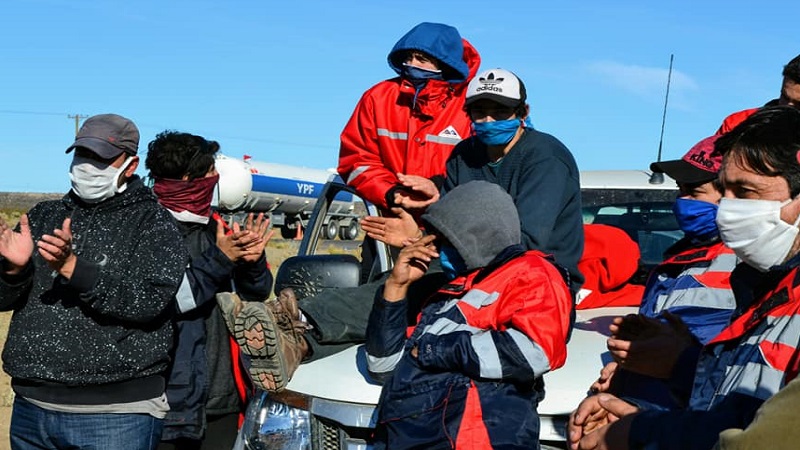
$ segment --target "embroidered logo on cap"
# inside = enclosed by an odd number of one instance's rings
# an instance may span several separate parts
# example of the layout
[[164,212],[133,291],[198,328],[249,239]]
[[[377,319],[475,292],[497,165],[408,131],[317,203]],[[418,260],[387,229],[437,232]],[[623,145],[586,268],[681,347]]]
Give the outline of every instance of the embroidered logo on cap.
[[495,78],[495,73],[491,72],[485,77],[480,77],[478,81],[483,85],[476,88],[476,92],[488,91],[499,92],[503,92],[503,88],[497,85],[504,81],[504,77],[499,77]]

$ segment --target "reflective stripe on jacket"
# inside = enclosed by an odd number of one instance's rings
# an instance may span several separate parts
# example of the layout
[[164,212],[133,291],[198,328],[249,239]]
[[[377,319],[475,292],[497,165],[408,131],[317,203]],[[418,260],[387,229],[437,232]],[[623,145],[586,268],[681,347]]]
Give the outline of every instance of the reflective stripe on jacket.
[[734,253],[721,242],[717,241],[713,244],[690,248],[671,256],[653,270],[648,280],[639,313],[649,317],[656,317],[664,311],[668,311],[680,317],[687,325],[694,336],[704,344],[716,336],[728,323],[736,303],[730,283],[730,275],[739,260]]
[[[370,318],[367,334],[368,367],[372,373],[390,376],[382,392],[378,416],[379,440],[388,440],[393,448],[428,448],[448,442],[455,448],[491,448],[495,446],[529,446],[538,439],[538,416],[535,408],[543,395],[542,375],[563,365],[566,358],[566,341],[572,304],[571,295],[558,270],[538,252],[528,251],[507,262],[486,276],[485,270],[474,272],[445,286],[421,312],[416,326],[407,328],[408,301],[387,303],[379,290]],[[409,352],[415,346],[419,357],[412,357]]]
[[386,195],[389,190],[398,184],[397,173],[420,176],[428,179],[444,176],[446,161],[457,143],[470,135],[471,123],[463,108],[467,84],[477,71],[480,61],[477,51],[464,39],[464,58],[470,69],[469,79],[463,83],[455,84],[439,80],[430,80],[418,95],[414,106],[415,88],[408,82],[398,77],[378,83],[363,94],[341,135],[341,141],[338,171],[347,184],[352,186],[368,200],[383,209],[387,209]]

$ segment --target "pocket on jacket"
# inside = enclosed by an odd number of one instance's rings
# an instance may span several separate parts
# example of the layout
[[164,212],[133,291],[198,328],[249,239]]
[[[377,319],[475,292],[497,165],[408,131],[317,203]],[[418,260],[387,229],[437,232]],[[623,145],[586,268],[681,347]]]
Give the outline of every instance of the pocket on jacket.
[[425,448],[426,443],[447,442],[449,438],[456,436],[464,411],[469,383],[451,381],[450,383],[438,386],[432,385],[424,393],[417,389],[412,395],[409,390],[402,395],[393,395],[392,398],[383,399],[380,406],[379,421],[387,430],[390,443],[399,434],[405,439],[414,440],[412,447]]

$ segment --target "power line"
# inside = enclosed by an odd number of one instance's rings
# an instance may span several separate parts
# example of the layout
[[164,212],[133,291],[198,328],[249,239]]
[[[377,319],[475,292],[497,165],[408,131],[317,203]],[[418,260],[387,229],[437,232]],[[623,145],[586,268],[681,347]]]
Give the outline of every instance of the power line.
[[36,115],[57,116],[61,116],[65,115],[62,113],[47,112],[35,111],[11,110],[0,110],[0,114],[7,114],[30,115]]
[[86,118],[90,117],[86,115],[74,114],[76,115],[67,115],[68,118],[75,119],[75,136],[77,137],[79,130],[80,119]]
[[[217,140],[229,139],[277,145],[284,145],[302,148],[308,148],[331,149],[331,145],[319,144],[313,144],[305,142],[294,142],[269,139],[248,137],[225,135],[218,135],[210,133],[206,136],[210,139]],[[10,110],[0,110],[0,114],[28,115],[51,116],[66,116],[76,121],[76,135],[79,128],[79,120],[88,117],[87,115],[61,113],[40,111]],[[148,127],[162,130],[171,129],[175,129],[175,127],[167,127],[149,123],[135,122],[140,127]]]

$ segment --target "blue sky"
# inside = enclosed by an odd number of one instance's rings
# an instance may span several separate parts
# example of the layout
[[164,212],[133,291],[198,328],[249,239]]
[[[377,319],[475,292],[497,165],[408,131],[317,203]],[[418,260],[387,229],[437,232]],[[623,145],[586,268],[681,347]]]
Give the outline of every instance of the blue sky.
[[258,160],[322,169],[336,167],[339,135],[361,94],[376,82],[395,75],[386,63],[386,54],[397,39],[420,21],[442,22],[455,26],[482,53],[482,69],[502,67],[516,72],[526,84],[535,127],[558,137],[571,149],[581,169],[645,169],[657,156],[670,54],[675,54],[661,159],[678,159],[692,144],[713,133],[727,113],[760,105],[779,94],[782,66],[800,52],[794,20],[800,15],[799,1],[597,1],[543,1],[406,0],[399,2],[378,0],[228,1],[17,0],[5,2],[0,20],[0,191],[65,192],[69,187],[68,172],[71,156],[63,153],[74,137],[75,121],[67,116],[114,112],[135,120],[141,132],[140,154],[144,157],[147,143],[164,128],[190,132],[220,141],[223,153],[237,157],[248,153]]

